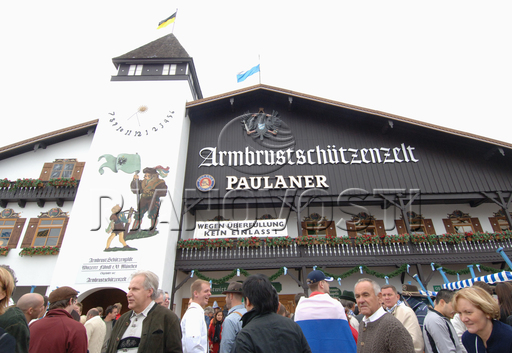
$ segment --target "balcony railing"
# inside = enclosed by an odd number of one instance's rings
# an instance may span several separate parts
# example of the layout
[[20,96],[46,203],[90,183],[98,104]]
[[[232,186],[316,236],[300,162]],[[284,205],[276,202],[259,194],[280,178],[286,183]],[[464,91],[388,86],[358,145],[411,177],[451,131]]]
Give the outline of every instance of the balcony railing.
[[0,206],[5,208],[9,202],[16,202],[21,208],[25,207],[26,202],[36,202],[41,207],[43,207],[45,202],[50,201],[57,202],[58,206],[62,207],[64,201],[73,201],[76,196],[78,186],[65,187],[61,186],[60,187],[48,185],[48,182],[41,182],[42,186],[38,187],[22,187],[18,188],[6,187],[0,187]]
[[438,263],[472,263],[499,262],[504,261],[496,251],[501,246],[505,251],[512,250],[512,243],[510,239],[500,241],[494,240],[482,242],[463,241],[457,244],[449,244],[441,241],[436,244],[424,243],[415,244],[411,242],[386,244],[369,244],[363,245],[345,244],[331,245],[323,244],[301,245],[293,244],[286,246],[268,246],[264,244],[258,247],[238,247],[235,242],[232,247],[195,248],[177,249],[177,268],[185,271],[193,269],[214,270],[231,269],[235,266],[244,266],[248,268],[258,268],[317,266],[341,267],[361,265],[374,266],[399,266],[405,263],[412,265],[418,263],[429,264],[433,262]]

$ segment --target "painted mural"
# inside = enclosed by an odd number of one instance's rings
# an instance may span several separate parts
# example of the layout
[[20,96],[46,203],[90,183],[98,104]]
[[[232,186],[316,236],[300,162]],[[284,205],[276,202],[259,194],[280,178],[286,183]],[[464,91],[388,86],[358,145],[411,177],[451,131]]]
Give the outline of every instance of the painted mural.
[[[139,175],[141,170],[141,158],[139,154],[125,154],[123,153],[116,156],[109,154],[104,154],[99,157],[98,161],[105,160],[98,170],[100,175],[104,175],[106,167],[114,173],[122,172],[133,175],[131,182],[126,187],[130,192],[136,195],[135,204],[131,205],[126,205],[124,210],[120,204],[116,204],[111,210],[112,213],[107,223],[108,225],[105,231],[109,236],[106,243],[105,252],[120,251],[134,251],[138,248],[128,245],[127,241],[151,237],[159,233],[157,228],[158,224],[158,218],[162,200],[167,194],[168,187],[163,178],[167,177],[169,173],[169,167],[163,167],[160,165],[153,167],[145,167],[142,171],[142,179]],[[143,229],[142,224],[144,219],[149,220],[150,224],[149,229]],[[121,246],[113,246],[112,243],[116,236]]]

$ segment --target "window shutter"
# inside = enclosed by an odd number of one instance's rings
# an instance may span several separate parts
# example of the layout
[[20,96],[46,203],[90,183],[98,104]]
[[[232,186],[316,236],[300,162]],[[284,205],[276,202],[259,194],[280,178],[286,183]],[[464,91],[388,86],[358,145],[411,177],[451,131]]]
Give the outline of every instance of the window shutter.
[[29,247],[33,246],[32,245],[33,240],[35,236],[36,232],[40,219],[38,218],[31,218],[28,224],[26,232],[21,245],[22,248]]
[[406,234],[407,232],[407,231],[404,220],[395,220],[395,223],[398,234]]
[[334,221],[331,221],[326,223],[327,224],[326,233],[327,236],[336,236],[336,226]]
[[471,218],[471,222],[474,230],[476,231],[474,232],[483,232],[483,229],[478,219],[479,218]]
[[86,162],[76,162],[71,176],[75,178],[75,180],[80,180],[84,169],[85,163]]
[[435,235],[435,229],[433,225],[433,221],[430,219],[424,219],[423,221],[425,226],[426,234],[431,235]]
[[346,223],[346,227],[348,232],[349,238],[353,239],[356,238],[357,235],[356,226],[355,222],[347,221]]
[[9,240],[7,247],[13,249],[11,248],[16,248],[23,229],[24,224],[26,220],[26,218],[18,218],[16,221]]
[[302,232],[302,236],[306,236],[308,235],[306,227],[306,223],[305,222],[301,222]]
[[489,220],[491,224],[492,228],[494,232],[502,232],[502,230],[500,226],[497,218],[495,217],[489,217]]
[[59,239],[56,245],[56,247],[61,247],[62,245],[63,240],[67,226],[69,219],[70,218],[65,218],[63,225],[61,229],[61,231]]
[[452,223],[451,219],[444,219],[442,220],[443,222],[447,233],[451,234],[455,234],[455,230]]
[[375,226],[377,235],[379,235],[379,237],[384,237],[386,234],[385,228],[383,220],[375,220]]
[[43,181],[49,181],[52,169],[53,169],[53,163],[44,163],[44,165],[41,173],[39,179]]

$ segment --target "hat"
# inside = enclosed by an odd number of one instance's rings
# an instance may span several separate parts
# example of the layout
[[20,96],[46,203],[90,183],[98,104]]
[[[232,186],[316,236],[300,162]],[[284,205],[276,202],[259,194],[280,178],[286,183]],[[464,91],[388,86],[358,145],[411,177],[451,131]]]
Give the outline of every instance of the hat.
[[417,286],[405,284],[402,287],[402,294],[403,296],[414,297],[425,297],[425,295],[421,294],[418,289]]
[[232,282],[228,285],[227,290],[223,291],[222,294],[235,293],[242,293],[242,283],[238,282]]
[[143,169],[143,173],[153,174],[157,174],[157,172],[155,168],[147,167]]
[[310,272],[307,277],[307,284],[313,284],[319,282],[323,280],[328,281],[333,281],[333,278],[331,277],[326,277],[324,273],[322,271],[318,270],[313,270],[315,271]]
[[355,303],[356,303],[356,301],[355,297],[354,292],[345,290],[344,289],[340,297],[338,298],[351,301]]
[[49,301],[50,303],[54,303],[58,301],[67,299],[78,296],[78,292],[72,288],[67,286],[63,286],[56,289],[50,293],[49,297]]

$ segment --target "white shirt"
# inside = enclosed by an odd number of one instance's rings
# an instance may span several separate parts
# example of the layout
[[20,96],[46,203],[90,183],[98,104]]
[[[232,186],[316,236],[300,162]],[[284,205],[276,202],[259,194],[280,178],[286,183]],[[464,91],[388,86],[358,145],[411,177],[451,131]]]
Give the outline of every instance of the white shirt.
[[[122,339],[129,337],[134,337],[141,338],[143,322],[147,316],[149,312],[156,303],[153,300],[141,313],[137,314],[133,311],[130,319],[130,323],[128,327],[124,333]],[[118,352],[138,352],[138,347],[133,348],[126,348],[118,349]]]
[[372,322],[376,321],[382,317],[386,312],[382,307],[378,307],[380,308],[369,317],[367,318],[365,315],[362,320],[362,321],[365,325],[366,326],[368,322]]
[[199,304],[192,302],[181,320],[182,338],[182,343],[183,353],[204,353],[208,352],[208,344],[207,333],[208,331],[204,317],[204,309]]

